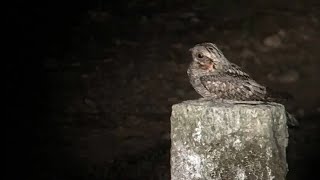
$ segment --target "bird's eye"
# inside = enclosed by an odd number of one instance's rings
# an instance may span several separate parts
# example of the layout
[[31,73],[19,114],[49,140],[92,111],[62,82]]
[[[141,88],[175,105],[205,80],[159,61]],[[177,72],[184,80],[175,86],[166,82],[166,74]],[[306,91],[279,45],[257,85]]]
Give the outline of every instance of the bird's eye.
[[203,58],[204,56],[200,53],[198,54],[197,55],[198,58]]
[[215,50],[211,47],[207,48],[212,51]]

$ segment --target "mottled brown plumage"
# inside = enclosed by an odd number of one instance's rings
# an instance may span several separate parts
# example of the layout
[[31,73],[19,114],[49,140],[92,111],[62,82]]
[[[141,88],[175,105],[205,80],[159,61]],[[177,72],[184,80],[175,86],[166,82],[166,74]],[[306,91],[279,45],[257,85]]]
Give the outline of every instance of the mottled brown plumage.
[[[280,102],[290,97],[284,93],[278,93],[258,83],[254,80],[238,66],[228,61],[221,51],[217,47],[217,46],[211,43],[202,43],[195,45],[191,50],[193,60],[190,65],[187,72],[191,83],[193,87],[199,94],[205,98],[214,99],[245,101],[257,101]],[[288,124],[292,126],[298,126],[298,121],[293,116],[287,113],[288,120]]]
[[206,98],[219,99],[223,99],[243,101],[279,101],[282,99],[281,96],[274,96],[274,93],[264,86],[258,83],[254,80],[245,72],[238,66],[228,61],[223,54],[217,47],[217,46],[211,43],[201,43],[203,44],[198,44],[192,48],[190,50],[192,54],[193,60],[190,65],[188,71],[188,75],[190,79],[190,82],[196,91],[202,96]]

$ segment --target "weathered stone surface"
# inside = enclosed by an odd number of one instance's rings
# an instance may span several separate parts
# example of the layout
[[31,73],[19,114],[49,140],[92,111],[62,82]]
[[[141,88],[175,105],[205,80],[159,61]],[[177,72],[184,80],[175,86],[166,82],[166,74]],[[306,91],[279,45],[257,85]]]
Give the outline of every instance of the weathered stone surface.
[[284,106],[276,103],[268,104],[259,103],[247,104],[243,102],[240,104],[229,102],[225,103],[200,100],[194,101],[186,101],[179,104],[173,105],[171,119],[171,180],[191,180],[195,179],[200,180],[242,180],[247,179],[272,180],[270,179],[281,180],[285,178],[287,172],[286,153],[286,149],[288,141],[288,136]]

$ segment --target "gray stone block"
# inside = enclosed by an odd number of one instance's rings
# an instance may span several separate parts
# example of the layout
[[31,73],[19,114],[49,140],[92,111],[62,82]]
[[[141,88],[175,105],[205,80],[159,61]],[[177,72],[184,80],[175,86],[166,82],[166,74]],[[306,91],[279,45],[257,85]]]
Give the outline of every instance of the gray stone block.
[[217,102],[202,100],[197,100],[193,101],[186,101],[179,104],[173,105],[171,119],[171,180],[178,180],[252,180],[256,179],[263,180],[284,180],[288,171],[286,160],[286,149],[288,142],[288,134],[286,122],[286,112],[283,105],[274,103],[244,102]]

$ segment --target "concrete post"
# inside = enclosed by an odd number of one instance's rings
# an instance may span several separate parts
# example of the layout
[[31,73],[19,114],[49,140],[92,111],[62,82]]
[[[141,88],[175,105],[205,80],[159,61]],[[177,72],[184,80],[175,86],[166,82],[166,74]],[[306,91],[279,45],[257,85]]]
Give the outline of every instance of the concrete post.
[[230,102],[226,103],[201,100],[186,101],[179,104],[173,105],[171,119],[171,180],[269,180],[284,180],[287,174],[286,149],[288,142],[288,134],[286,122],[285,108],[282,104],[270,103],[266,104],[254,102]]

